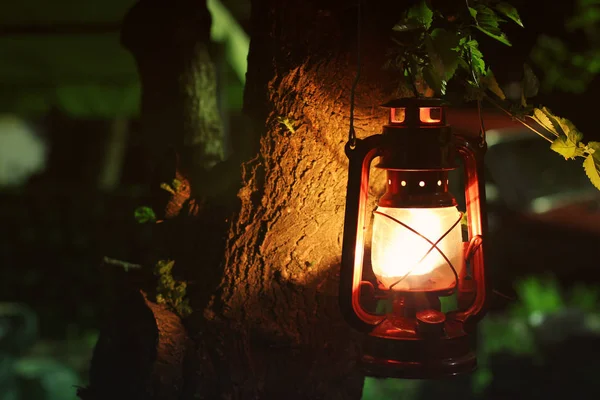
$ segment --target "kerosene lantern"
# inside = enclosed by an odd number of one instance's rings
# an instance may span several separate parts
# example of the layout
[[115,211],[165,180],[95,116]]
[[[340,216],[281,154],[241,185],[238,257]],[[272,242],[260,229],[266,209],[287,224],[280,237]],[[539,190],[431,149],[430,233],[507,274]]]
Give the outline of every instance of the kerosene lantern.
[[[486,290],[482,240],[485,224],[482,173],[482,166],[485,144],[469,138],[453,135],[446,121],[446,107],[442,99],[410,98],[391,101],[382,106],[389,108],[389,122],[383,129],[383,133],[356,140],[346,145],[349,167],[340,280],[340,307],[347,321],[356,329],[367,333],[363,347],[362,366],[366,375],[382,377],[429,378],[455,375],[473,370],[477,365],[472,346],[473,324],[484,314]],[[465,173],[465,193],[468,233],[463,233],[461,226],[462,214],[453,195],[449,191],[449,171],[457,168],[456,156],[462,157]],[[368,209],[369,175],[372,161],[379,156],[377,167],[386,170],[386,191],[373,211]],[[442,312],[441,298],[456,295],[457,310]],[[389,305],[387,312],[379,312],[370,305],[378,301]],[[370,261],[364,256],[369,244],[366,235],[371,220]]]

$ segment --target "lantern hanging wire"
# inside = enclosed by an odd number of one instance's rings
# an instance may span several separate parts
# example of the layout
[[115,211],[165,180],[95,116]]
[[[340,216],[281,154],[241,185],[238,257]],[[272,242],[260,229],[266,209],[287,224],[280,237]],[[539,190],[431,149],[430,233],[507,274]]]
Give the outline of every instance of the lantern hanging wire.
[[354,149],[356,145],[356,135],[354,127],[355,94],[357,85],[360,77],[361,67],[360,41],[361,37],[361,0],[358,0],[357,7],[357,64],[356,75],[352,85],[350,99],[350,124],[348,141],[351,149]]

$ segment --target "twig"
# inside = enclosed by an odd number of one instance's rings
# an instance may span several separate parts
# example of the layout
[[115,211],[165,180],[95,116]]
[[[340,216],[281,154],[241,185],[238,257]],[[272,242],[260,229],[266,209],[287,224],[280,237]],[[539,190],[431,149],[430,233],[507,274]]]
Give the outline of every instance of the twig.
[[[481,104],[481,100],[479,97],[477,100],[478,113],[480,124],[480,146],[485,146],[485,132],[486,132],[483,119]],[[468,65],[474,82],[478,89],[481,90],[480,80],[475,71],[473,67],[473,57],[472,52],[470,47],[467,47],[468,59]],[[468,0],[466,2],[467,7],[469,7]],[[468,37],[469,41],[471,41],[471,36]]]
[[495,289],[493,289],[493,293],[507,300],[514,301],[516,300],[516,298],[502,293],[499,291]]
[[533,127],[526,122],[522,119],[514,115],[509,111],[507,110],[495,101],[488,95],[484,93],[486,100],[499,109],[503,111],[512,118],[516,120],[529,129],[550,143],[553,143],[553,141]]
[[[560,135],[556,132],[553,131],[546,128],[547,131],[551,133],[558,138]],[[525,116],[535,121],[535,118],[531,117],[533,116],[527,115]]]
[[480,123],[480,139],[481,139],[480,143],[480,147],[486,146],[485,145],[485,132],[486,132],[483,119],[481,103],[481,99],[477,99],[477,103],[479,119]]
[[416,85],[415,81],[415,77],[412,72],[412,68],[405,66],[405,71],[407,74],[415,97],[420,97],[420,94]]
[[121,267],[127,272],[131,269],[140,269],[143,267],[139,264],[135,264],[115,259],[108,257],[105,256],[103,259],[103,262],[108,265],[111,265]]

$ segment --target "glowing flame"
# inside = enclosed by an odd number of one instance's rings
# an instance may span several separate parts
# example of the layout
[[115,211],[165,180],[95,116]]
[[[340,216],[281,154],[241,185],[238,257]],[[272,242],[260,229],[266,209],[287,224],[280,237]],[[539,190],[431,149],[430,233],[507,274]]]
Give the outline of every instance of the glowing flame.
[[[459,276],[463,267],[462,238],[460,223],[460,214],[455,207],[429,208],[392,208],[378,207],[374,217],[372,248],[372,268],[379,281],[389,288],[400,291],[427,291],[444,290],[455,286],[455,274],[452,267]],[[453,267],[448,264],[449,260]]]
[[441,108],[437,107],[422,107],[419,109],[420,119],[422,123],[437,123],[441,122]]

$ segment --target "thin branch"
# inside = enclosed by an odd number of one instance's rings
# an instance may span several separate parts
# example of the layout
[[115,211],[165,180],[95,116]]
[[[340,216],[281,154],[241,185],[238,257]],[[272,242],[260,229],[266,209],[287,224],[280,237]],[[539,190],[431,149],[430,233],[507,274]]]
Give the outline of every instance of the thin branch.
[[[551,133],[558,138],[560,135],[556,132],[546,128],[547,131]],[[532,116],[528,115],[526,117],[535,121],[535,120]]]
[[479,119],[480,123],[480,140],[481,138],[480,146],[484,146],[485,144],[485,132],[486,132],[484,124],[483,116],[482,114],[481,99],[477,99],[477,103]]
[[126,272],[130,270],[131,269],[140,269],[143,267],[139,264],[135,264],[124,261],[119,260],[104,256],[103,261],[106,265],[110,265],[117,266],[123,268]]
[[411,68],[405,65],[405,71],[408,76],[408,79],[410,83],[415,97],[420,97],[420,94],[417,88],[415,81],[415,77],[413,73]]
[[[467,46],[468,59],[467,62],[474,82],[477,88],[481,90],[480,80],[473,67],[473,57],[471,47]],[[481,103],[481,99],[478,98],[477,101],[478,113],[480,124],[480,146],[484,146],[485,142],[485,132],[486,132],[483,119]],[[467,7],[469,7],[468,0],[466,1]],[[471,41],[471,36],[468,37],[469,41]]]
[[504,294],[501,292],[495,289],[493,289],[493,293],[507,300],[514,301],[517,299],[515,297]]
[[553,143],[553,141],[533,127],[526,122],[522,119],[516,116],[509,111],[507,110],[499,104],[488,95],[484,93],[486,100],[499,109],[503,111],[508,115],[519,122],[526,127],[550,143]]

